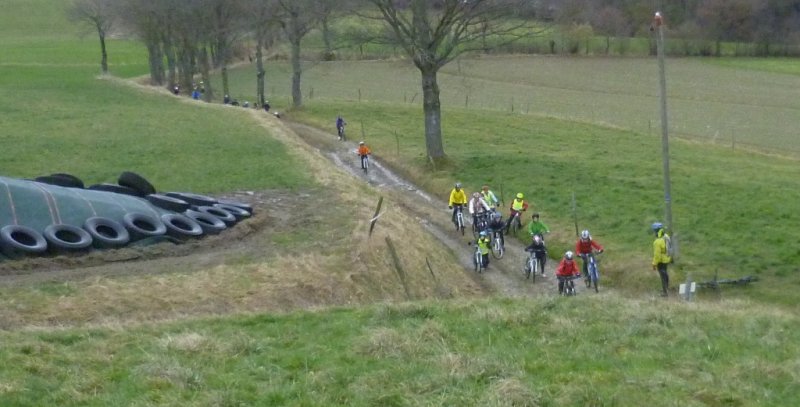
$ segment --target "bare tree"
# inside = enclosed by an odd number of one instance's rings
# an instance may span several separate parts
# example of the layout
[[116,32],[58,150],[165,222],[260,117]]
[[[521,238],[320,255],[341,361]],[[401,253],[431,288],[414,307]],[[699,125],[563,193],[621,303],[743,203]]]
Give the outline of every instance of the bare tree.
[[483,50],[482,37],[488,33],[498,43],[508,42],[539,33],[519,19],[508,19],[523,5],[524,1],[510,0],[366,0],[376,7],[392,34],[386,40],[400,46],[411,59],[421,74],[427,155],[432,162],[445,157],[442,139],[440,92],[436,74],[445,65],[464,52]]
[[629,30],[627,23],[623,14],[619,9],[611,6],[607,6],[591,16],[592,20],[591,22],[597,33],[605,36],[606,42],[605,54],[608,55],[610,51],[612,37],[624,36]]
[[111,30],[117,15],[115,0],[74,0],[67,12],[70,19],[77,22],[83,22],[93,27],[97,32],[99,38],[101,50],[101,70],[103,74],[108,74],[108,57],[106,45],[106,37],[109,31]]
[[301,44],[302,40],[317,24],[320,16],[319,11],[320,5],[327,0],[276,0],[280,11],[281,25],[289,41],[291,50],[290,55],[292,70],[292,100],[294,108],[302,106],[301,79],[302,72],[301,55]]
[[258,103],[263,106],[266,102],[265,91],[265,72],[263,58],[264,58],[263,51],[271,46],[275,38],[275,34],[280,22],[276,10],[276,0],[249,0],[245,6],[246,13],[248,17],[247,22],[256,42],[255,51],[256,75],[256,91]]

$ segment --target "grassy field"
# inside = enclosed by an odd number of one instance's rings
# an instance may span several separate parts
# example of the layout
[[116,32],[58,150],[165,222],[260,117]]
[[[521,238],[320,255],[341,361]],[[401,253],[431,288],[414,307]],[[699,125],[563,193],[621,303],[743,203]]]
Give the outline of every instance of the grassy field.
[[[756,274],[763,280],[748,287],[723,290],[722,299],[704,293],[696,304],[655,300],[656,276],[648,270],[649,224],[662,214],[659,146],[656,131],[655,94],[642,73],[596,81],[599,74],[620,69],[611,60],[531,59],[536,72],[548,73],[539,84],[510,66],[509,59],[483,59],[448,67],[442,76],[445,104],[444,128],[449,165],[431,170],[424,159],[417,77],[403,62],[320,64],[306,74],[307,108],[287,115],[331,129],[336,113],[344,113],[353,138],[362,133],[380,157],[443,198],[453,179],[463,180],[472,189],[487,181],[506,196],[524,190],[554,231],[549,240],[554,253],[568,248],[573,238],[570,199],[576,192],[579,222],[607,246],[603,283],[616,290],[570,298],[468,300],[470,287],[449,252],[440,248],[433,263],[458,300],[335,308],[285,314],[263,311],[327,303],[344,304],[402,300],[402,289],[387,264],[386,250],[363,236],[376,194],[327,168],[318,152],[295,145],[278,127],[264,127],[252,112],[193,102],[112,79],[99,79],[95,38],[78,39],[79,30],[60,19],[54,0],[13,1],[0,18],[0,141],[0,172],[24,178],[57,171],[72,172],[90,182],[113,181],[121,170],[134,170],[148,177],[160,190],[183,189],[206,193],[274,189],[299,200],[322,199],[326,207],[307,210],[314,227],[286,227],[224,254],[117,264],[119,275],[95,275],[63,282],[43,280],[0,286],[0,364],[0,404],[18,406],[440,405],[527,406],[593,405],[718,406],[798,405],[797,265],[800,255],[794,240],[800,227],[796,207],[800,192],[797,162],[704,143],[674,142],[673,172],[676,227],[682,255],[673,277]],[[704,116],[722,124],[727,114],[758,127],[771,120],[775,129],[759,135],[791,153],[797,103],[790,92],[798,77],[686,61],[674,62],[702,80],[680,84],[687,113],[709,104]],[[382,235],[419,236],[402,246],[411,263],[410,285],[419,298],[434,297],[418,253],[437,244],[414,219],[395,213],[382,219]],[[112,74],[127,77],[145,73],[142,47],[116,40],[110,50]],[[286,67],[273,62],[267,77],[273,105],[285,109]],[[252,70],[234,72],[234,97],[252,102]],[[716,76],[740,78],[741,90],[715,89]],[[274,209],[278,220],[299,210],[289,202]],[[649,60],[626,60],[632,66],[656,71]],[[640,107],[618,113],[628,98]],[[486,78],[484,70],[496,71],[503,81]]]
[[193,405],[200,406],[276,405],[295,406],[401,406],[424,405],[447,406],[675,406],[791,406],[800,402],[796,389],[800,336],[798,315],[750,303],[687,304],[645,300],[631,301],[604,295],[577,297],[568,302],[555,298],[387,305],[297,313],[282,316],[256,315],[135,326],[13,332],[0,333],[5,346],[0,352],[0,392],[6,405],[104,406],[110,405],[153,406]]
[[[479,116],[509,112],[555,117],[573,121],[596,123],[653,135],[661,135],[656,60],[641,58],[581,58],[534,56],[463,59],[447,65],[439,75],[443,108],[467,108]],[[800,152],[800,139],[796,136],[795,125],[800,118],[800,104],[794,90],[800,87],[800,74],[766,72],[768,61],[757,69],[724,67],[698,59],[669,59],[667,63],[670,133],[675,136],[704,141],[734,148],[753,148],[797,156]],[[308,68],[303,77],[304,99],[374,102],[419,105],[420,99],[419,72],[405,61],[343,61],[334,63],[321,63]],[[287,63],[272,62],[267,65],[268,98],[279,108],[288,104],[290,78]],[[232,92],[241,99],[254,100],[255,84],[252,67],[245,67],[234,75]]]

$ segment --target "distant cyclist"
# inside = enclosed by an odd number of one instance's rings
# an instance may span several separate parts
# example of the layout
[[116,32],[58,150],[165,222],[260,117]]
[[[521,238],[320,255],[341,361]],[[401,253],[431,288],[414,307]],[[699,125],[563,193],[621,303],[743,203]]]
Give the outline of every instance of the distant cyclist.
[[360,141],[359,144],[358,150],[357,152],[360,157],[361,165],[361,169],[365,169],[365,161],[367,158],[371,153],[371,151],[364,141]]
[[347,123],[346,122],[342,117],[341,115],[338,115],[336,121],[336,126],[339,140],[343,140],[345,136],[345,131],[344,129]]
[[588,277],[588,261],[590,257],[594,258],[594,251],[601,253],[604,251],[604,247],[594,240],[592,238],[588,230],[583,230],[580,235],[580,238],[577,240],[575,248],[575,253],[581,257],[583,262],[582,267],[583,275]]
[[529,205],[524,199],[524,195],[520,192],[521,193],[517,193],[515,198],[512,202],[510,206],[510,213],[508,218],[506,222],[506,226],[505,231],[507,235],[511,224],[514,220],[516,214],[520,219],[522,211],[526,211]]
[[536,235],[540,236],[543,240],[545,234],[550,232],[549,228],[544,223],[539,220],[539,213],[533,213],[531,222],[528,225],[528,232],[532,237]]
[[489,213],[490,209],[489,205],[485,202],[481,194],[475,191],[469,201],[468,206],[469,212],[472,216],[473,224],[477,228],[481,223],[485,223],[483,217]]
[[452,215],[452,223],[457,224],[456,218],[456,214],[463,206],[467,204],[467,199],[466,194],[462,188],[462,184],[460,182],[456,182],[453,189],[451,190],[449,198],[449,208],[453,210]]
[[580,273],[576,264],[573,258],[573,252],[567,251],[557,267],[556,272],[556,276],[558,280],[558,286],[559,294],[564,294],[564,286],[567,279],[575,277],[580,276]]
[[[544,241],[539,234],[535,234],[532,239],[532,243],[525,248],[525,252],[531,252],[535,254],[536,258],[540,260],[541,270],[540,269],[541,276],[545,277],[545,267],[547,259],[547,252]],[[528,265],[526,261],[526,271],[530,271],[528,269]]]
[[498,199],[494,193],[490,190],[488,185],[482,185],[481,195],[483,196],[484,200],[489,206],[492,210],[498,207],[499,203]]

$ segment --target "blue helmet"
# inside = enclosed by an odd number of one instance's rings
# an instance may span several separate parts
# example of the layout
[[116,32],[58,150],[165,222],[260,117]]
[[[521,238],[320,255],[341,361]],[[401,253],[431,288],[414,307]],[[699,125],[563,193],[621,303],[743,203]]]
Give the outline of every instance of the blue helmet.
[[488,232],[484,230],[485,231],[481,231],[479,235],[482,237],[484,237],[488,236]]
[[651,225],[651,230],[652,228],[653,232],[657,232],[661,229],[663,229],[663,224],[660,222],[655,222]]

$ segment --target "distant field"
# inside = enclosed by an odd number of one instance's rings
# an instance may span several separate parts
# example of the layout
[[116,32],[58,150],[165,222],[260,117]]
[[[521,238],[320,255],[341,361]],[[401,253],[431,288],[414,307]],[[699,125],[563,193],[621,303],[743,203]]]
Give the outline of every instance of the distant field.
[[[635,58],[585,58],[516,56],[467,59],[448,64],[439,75],[443,109],[468,108],[481,116],[497,111],[534,114],[608,125],[647,134],[660,135],[657,65],[655,59]],[[800,139],[796,131],[800,116],[800,99],[796,96],[800,85],[800,75],[783,74],[745,68],[720,67],[700,59],[669,59],[667,63],[668,103],[670,131],[674,135],[735,147],[749,147],[790,154],[800,154]],[[317,64],[304,71],[302,90],[306,99],[401,103],[413,103],[417,107],[421,101],[419,72],[406,62],[344,61]],[[290,82],[287,63],[277,61],[267,63],[267,89],[273,102],[287,105]],[[255,87],[253,67],[247,66],[233,72],[232,93],[240,98],[253,100]]]

